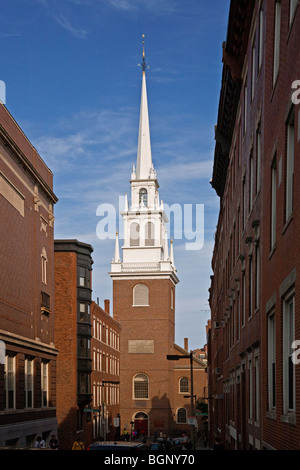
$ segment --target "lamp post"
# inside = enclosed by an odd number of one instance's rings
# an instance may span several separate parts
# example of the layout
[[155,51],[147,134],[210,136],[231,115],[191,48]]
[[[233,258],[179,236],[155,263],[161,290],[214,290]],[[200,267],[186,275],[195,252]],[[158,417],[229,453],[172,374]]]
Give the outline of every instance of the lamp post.
[[[194,418],[195,411],[194,413],[194,401],[193,380],[193,357],[192,350],[189,355],[167,355],[167,360],[178,360],[186,358],[190,358],[190,366],[191,386],[191,391],[190,395],[191,401],[191,414]],[[194,424],[192,424],[191,433],[192,447],[194,451],[195,449],[195,429]]]
[[105,403],[104,402],[104,384],[120,384],[120,382],[118,381],[106,380],[102,380],[102,423],[103,435],[103,439],[104,439],[106,432],[105,434],[104,417],[105,412],[104,407]]

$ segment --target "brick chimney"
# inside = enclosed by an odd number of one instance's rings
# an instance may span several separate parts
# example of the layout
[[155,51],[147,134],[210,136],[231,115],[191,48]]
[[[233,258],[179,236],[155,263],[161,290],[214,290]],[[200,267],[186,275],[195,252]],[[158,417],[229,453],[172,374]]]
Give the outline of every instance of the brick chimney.
[[110,301],[109,299],[105,299],[104,302],[104,311],[109,314],[110,312]]
[[187,352],[188,350],[188,338],[184,338],[184,348]]

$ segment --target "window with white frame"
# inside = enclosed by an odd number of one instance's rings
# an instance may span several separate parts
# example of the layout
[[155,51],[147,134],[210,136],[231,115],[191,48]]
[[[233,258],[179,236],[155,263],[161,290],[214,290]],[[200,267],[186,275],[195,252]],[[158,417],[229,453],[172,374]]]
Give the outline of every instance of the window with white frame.
[[25,407],[27,408],[31,408],[33,407],[33,403],[34,397],[33,398],[34,388],[34,360],[30,358],[26,358],[25,361]]
[[154,230],[155,232],[155,226],[153,222],[147,222],[145,226],[145,246],[154,246],[155,242],[155,235]]
[[248,374],[249,380],[248,385],[248,389],[249,395],[248,393],[249,401],[249,419],[251,420],[253,417],[253,378],[252,361],[253,360],[249,359],[248,366]]
[[258,62],[258,63],[259,70],[262,64],[263,56],[263,43],[264,25],[264,13],[262,7],[259,12],[259,36],[258,55],[259,53]]
[[286,160],[286,206],[285,219],[286,221],[291,217],[293,209],[293,184],[294,162],[294,150],[295,144],[294,121],[294,110],[293,108],[287,122],[287,137]]
[[6,409],[14,409],[15,407],[16,393],[16,360],[15,356],[11,355],[7,355],[6,357],[5,372],[5,387]]
[[146,189],[144,188],[142,188],[139,192],[139,203],[145,206],[146,208],[148,205],[148,194]]
[[42,270],[42,283],[47,284],[47,254],[45,248],[44,249],[43,247],[41,256]]
[[253,101],[255,90],[256,72],[256,52],[255,41],[255,37],[254,37],[252,45],[252,55],[251,74],[251,98]]
[[254,187],[254,163],[253,154],[252,150],[250,155],[249,176],[249,212],[253,211],[252,210],[253,205]]
[[136,375],[135,376],[133,380],[133,385],[134,399],[148,399],[149,397],[149,380],[147,375],[142,373]]
[[249,310],[248,314],[250,318],[251,317],[253,313],[253,262],[252,255],[250,255],[249,258]]
[[48,398],[49,389],[48,384],[49,380],[48,373],[48,368],[49,364],[46,362],[42,361],[41,364],[41,391],[42,403],[42,407],[47,407],[49,402],[49,396]]
[[259,423],[260,419],[259,420],[260,408],[260,374],[259,361],[259,357],[257,356],[255,356],[255,422],[258,423]]
[[270,238],[271,250],[275,247],[276,239],[276,222],[277,200],[277,168],[276,157],[275,155],[271,168],[271,227],[270,225],[271,234]]
[[130,224],[130,246],[139,246],[139,236],[140,228],[138,223],[134,222]]
[[292,358],[293,351],[292,344],[295,338],[295,297],[293,292],[284,298],[283,305],[283,406],[284,414],[295,410],[295,370]]
[[245,273],[243,270],[242,275],[242,300],[242,326],[246,325],[245,324],[246,310],[246,284]]
[[256,252],[256,265],[255,284],[255,309],[258,309],[259,307],[260,293],[260,248],[258,243],[257,242],[255,250]]
[[299,0],[290,0],[290,4],[289,21],[290,26],[293,20],[297,5]]
[[257,129],[256,136],[256,194],[258,193],[260,189],[261,179],[261,160],[262,154],[261,131],[260,124]]
[[268,316],[268,393],[269,411],[275,408],[276,404],[276,332],[275,315],[275,311],[272,311]]
[[281,0],[276,0],[275,3],[275,11],[274,32],[274,39],[273,68],[273,86],[275,83],[278,75],[279,69],[280,47],[280,40],[281,18]]
[[247,79],[247,75],[245,79],[244,94],[244,134],[246,134],[247,128],[247,118],[248,104],[247,99],[248,101],[248,96]]
[[149,306],[149,289],[147,285],[143,284],[138,284],[134,286],[133,291],[133,306]]

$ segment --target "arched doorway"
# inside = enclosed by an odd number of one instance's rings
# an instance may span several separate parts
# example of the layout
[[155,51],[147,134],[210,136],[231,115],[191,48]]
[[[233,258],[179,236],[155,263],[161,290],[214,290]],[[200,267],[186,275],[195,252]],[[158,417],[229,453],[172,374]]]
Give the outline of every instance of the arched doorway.
[[134,419],[134,427],[135,431],[138,431],[138,435],[141,436],[148,436],[148,415],[145,413],[143,412],[139,412],[135,414]]

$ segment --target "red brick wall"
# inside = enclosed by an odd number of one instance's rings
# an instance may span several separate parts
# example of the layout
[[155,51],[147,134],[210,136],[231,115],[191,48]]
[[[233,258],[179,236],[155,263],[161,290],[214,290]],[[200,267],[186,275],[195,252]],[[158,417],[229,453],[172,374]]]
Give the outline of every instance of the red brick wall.
[[[154,431],[170,432],[174,424],[170,406],[173,401],[174,382],[172,362],[166,360],[166,354],[172,354],[174,341],[174,314],[175,310],[171,309],[171,287],[175,288],[169,279],[156,279],[134,280],[113,280],[113,302],[114,316],[122,327],[120,352],[121,356],[121,368],[120,379],[121,403],[120,410],[123,426],[130,430],[130,423],[137,412],[145,412],[149,417],[149,431],[153,436]],[[149,400],[133,400],[133,376],[138,373],[146,373],[149,378]],[[133,307],[133,287],[141,282],[149,286],[149,307]],[[154,340],[154,354],[128,354],[128,340]]]
[[[112,440],[119,437],[119,429],[114,426],[114,419],[120,414],[120,384],[107,384],[103,386],[109,388],[116,388],[116,402],[111,403],[109,392],[108,404],[106,400],[106,391],[104,393],[102,381],[107,381],[120,382],[120,377],[119,373],[120,369],[120,342],[121,326],[113,317],[109,315],[109,301],[105,299],[105,307],[106,311],[94,302],[92,302],[91,311],[93,326],[93,335],[91,345],[93,360],[92,384],[93,394],[93,402],[92,406],[94,409],[101,408],[101,416],[103,416],[102,404],[105,402],[105,409],[108,413],[108,426],[104,428],[110,431],[104,435],[105,439]],[[97,362],[97,353],[102,354],[102,362]],[[97,431],[94,436],[91,436],[91,440],[97,440],[99,437]],[[115,362],[115,367],[111,370],[111,357]],[[114,341],[110,334],[111,330],[115,336]],[[106,357],[108,357],[108,367],[106,370]],[[106,338],[106,327],[108,327],[108,338]],[[98,419],[98,415],[96,414],[93,418]],[[103,353],[105,357],[105,364],[103,361]],[[98,329],[97,326],[97,321],[100,324]],[[101,333],[99,333],[99,328],[102,329]],[[101,431],[101,437],[103,430],[103,425]],[[101,391],[97,390],[98,385]]]
[[[25,357],[32,356],[36,368],[35,383],[35,409],[15,416],[9,413],[2,415],[1,421],[2,425],[12,422],[30,422],[43,417],[55,418],[55,395],[56,367],[55,363],[57,352],[54,346],[54,297],[53,274],[53,236],[52,211],[49,211],[49,205],[55,204],[56,198],[52,191],[52,173],[46,166],[5,107],[0,104],[0,174],[1,182],[0,205],[0,321],[0,339],[5,342],[7,352],[16,355],[16,406],[19,410],[24,408],[24,365]],[[41,359],[49,362],[49,397],[51,408],[41,410],[40,365]],[[50,312],[41,313],[41,290],[50,295]],[[47,254],[47,283],[42,283],[42,267],[41,256],[43,247]],[[0,410],[5,406],[3,390],[0,396]],[[24,443],[26,436],[20,431],[19,439]],[[3,368],[1,368],[0,381],[3,385]],[[39,205],[35,204],[35,195],[39,200]],[[27,428],[26,433],[35,434]],[[40,432],[48,431],[45,426]],[[21,208],[22,200],[24,205],[24,212]],[[6,191],[10,188],[10,196]]]
[[[229,155],[230,159],[226,177],[225,190],[221,202],[213,259],[214,276],[212,280],[210,299],[212,314],[212,326],[210,348],[210,395],[214,398],[211,403],[211,430],[221,428],[223,441],[230,448],[259,448],[296,449],[299,438],[299,428],[282,421],[282,396],[283,392],[282,357],[282,301],[280,297],[280,285],[295,267],[298,272],[299,258],[298,240],[299,218],[298,213],[300,198],[298,179],[299,171],[299,140],[295,135],[294,180],[294,211],[292,221],[285,227],[284,214],[285,201],[286,141],[285,124],[291,104],[291,83],[298,78],[300,59],[299,49],[300,11],[298,6],[292,26],[289,30],[289,1],[283,0],[281,4],[281,32],[279,76],[273,88],[274,2],[256,2],[243,68],[248,78],[248,97],[250,90],[252,39],[258,35],[258,12],[262,4],[264,12],[264,47],[262,68],[256,78],[254,101],[247,101],[247,134],[239,133],[243,126],[244,94],[244,82],[241,87],[240,104],[236,117]],[[267,307],[273,294],[276,300],[276,405],[275,416],[268,413],[268,362]],[[256,156],[256,128],[261,122],[262,147],[261,188],[253,203],[253,209],[249,213],[249,191],[250,171],[249,158],[252,146]],[[249,256],[257,241],[260,248],[260,295],[258,307],[249,318]],[[277,175],[282,178],[277,180],[276,249],[270,252],[271,168],[272,160],[277,150]],[[259,421],[249,420],[250,384],[250,373],[252,377],[253,414],[255,410],[255,388],[256,382],[254,363],[256,356],[259,362]],[[246,278],[246,322],[242,328],[237,316],[241,311],[242,286],[241,281],[243,270]],[[243,206],[242,187],[245,179],[247,209],[244,232],[241,228],[241,220],[238,216],[238,207],[242,213]],[[300,325],[296,306],[295,337],[299,337]],[[295,134],[298,130],[298,104],[295,108]],[[298,392],[299,370],[295,367],[296,388]],[[234,237],[234,223],[236,229],[239,221],[240,236]],[[295,291],[296,305],[298,296],[298,281],[296,278]],[[233,260],[232,256],[234,239],[236,250]],[[299,422],[299,410],[296,409],[296,422]],[[216,367],[220,367],[220,375],[215,374]],[[240,303],[240,311],[236,310],[238,298]],[[234,326],[235,340],[231,340]],[[214,327],[215,322],[219,322],[219,328]],[[236,439],[241,435],[241,445]],[[240,337],[235,336],[239,328]],[[252,361],[252,370],[248,367]]]
[[[289,223],[285,223],[285,211],[286,137],[286,121],[291,104],[292,82],[300,79],[300,56],[299,47],[300,15],[299,4],[291,29],[289,25],[289,2],[283,0],[281,7],[280,70],[275,87],[272,81],[273,33],[273,26],[274,10],[272,2],[267,3],[267,29],[266,54],[268,61],[266,71],[265,94],[265,134],[264,143],[265,163],[264,180],[265,184],[263,230],[265,234],[263,250],[263,305],[265,306],[271,297],[275,293],[276,351],[276,405],[275,418],[269,415],[268,397],[267,338],[267,312],[264,311],[262,330],[264,349],[264,357],[262,374],[263,380],[263,440],[266,445],[278,449],[298,449],[300,436],[299,419],[300,419],[299,398],[300,371],[299,366],[295,366],[296,414],[296,425],[282,422],[283,396],[282,346],[283,340],[283,306],[279,286],[295,267],[296,269],[295,298],[295,339],[300,339],[300,321],[298,305],[300,292],[299,287],[300,252],[299,239],[300,219],[299,215],[300,199],[300,169],[299,158],[300,154],[299,135],[299,105],[295,105],[295,143],[294,166],[294,205],[293,216]],[[277,179],[276,249],[271,254],[270,247],[270,216],[271,200],[270,196],[271,180],[271,173],[270,169],[275,152],[277,153]],[[281,170],[281,183],[279,178]]]
[[54,271],[55,285],[55,301],[56,317],[55,344],[59,351],[57,362],[57,417],[58,421],[60,446],[63,448],[69,448],[76,437],[77,424],[76,420],[77,406],[77,255],[73,252],[55,252],[55,267]]

